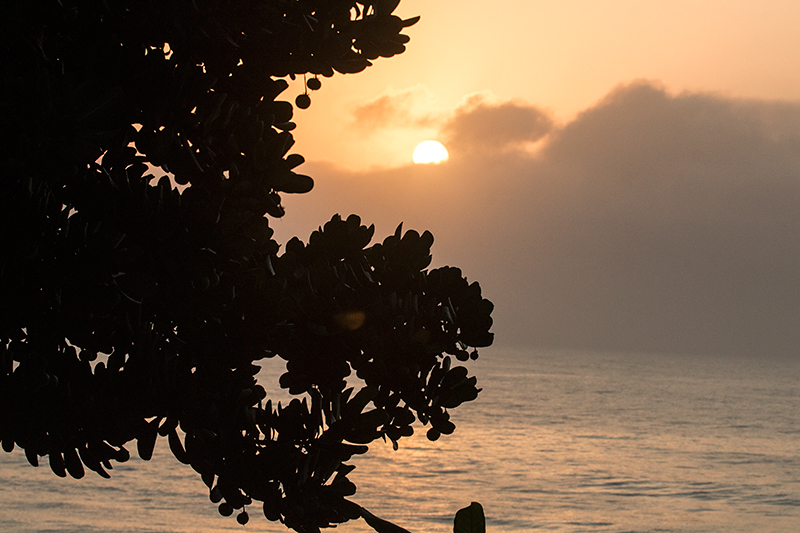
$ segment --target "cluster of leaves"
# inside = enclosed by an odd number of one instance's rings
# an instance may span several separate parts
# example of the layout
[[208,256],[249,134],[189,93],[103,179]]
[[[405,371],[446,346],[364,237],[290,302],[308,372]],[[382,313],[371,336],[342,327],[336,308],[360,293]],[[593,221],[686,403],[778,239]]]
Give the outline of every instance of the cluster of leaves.
[[[289,86],[281,77],[310,73],[325,76],[362,71],[374,59],[402,52],[408,38],[400,32],[415,21],[392,16],[398,0],[34,0],[3,3],[0,12],[0,256],[0,440],[6,452],[20,446],[34,467],[45,456],[56,475],[82,478],[87,468],[106,478],[113,462],[126,461],[133,440],[142,459],[150,459],[158,436],[166,437],[174,456],[200,473],[221,513],[247,522],[245,507],[259,501],[266,517],[303,533],[370,514],[346,498],[355,492],[346,462],[378,437],[396,441],[411,434],[415,419],[429,426],[429,439],[454,431],[447,411],[478,396],[475,378],[450,361],[478,357],[472,348],[491,345],[491,303],[453,267],[429,270],[431,234],[401,231],[370,247],[373,231],[356,217],[335,217],[305,243],[293,238],[281,253],[266,216],[283,216],[280,194],[309,192],[314,181],[294,171],[304,158],[291,153],[293,105],[276,99]],[[277,355],[287,361],[280,384],[298,397],[286,405],[274,405],[256,379],[257,361]],[[347,388],[346,378],[355,370],[359,389]],[[158,167],[172,175],[155,179]]]

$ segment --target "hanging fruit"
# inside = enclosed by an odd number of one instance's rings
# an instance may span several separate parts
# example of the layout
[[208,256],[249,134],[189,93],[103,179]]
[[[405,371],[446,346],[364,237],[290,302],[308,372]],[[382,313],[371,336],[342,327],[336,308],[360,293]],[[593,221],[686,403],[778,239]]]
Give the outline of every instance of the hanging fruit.
[[315,90],[319,90],[321,87],[321,81],[316,77],[307,80],[306,85],[308,89],[313,91]]
[[306,109],[310,106],[311,102],[310,97],[306,94],[301,94],[297,96],[295,102],[296,106],[301,109]]

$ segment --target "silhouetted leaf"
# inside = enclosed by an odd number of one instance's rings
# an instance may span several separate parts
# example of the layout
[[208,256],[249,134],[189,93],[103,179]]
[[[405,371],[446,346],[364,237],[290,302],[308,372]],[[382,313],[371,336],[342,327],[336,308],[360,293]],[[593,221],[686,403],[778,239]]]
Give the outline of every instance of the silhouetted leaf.
[[292,173],[286,175],[285,178],[275,185],[277,191],[295,194],[299,194],[306,193],[312,190],[314,183],[313,179],[308,176],[299,174]]
[[367,523],[372,528],[379,533],[410,533],[409,531],[392,523],[377,517],[362,507],[361,508],[361,516]]
[[52,448],[51,448],[49,452],[49,464],[52,471],[59,477],[66,477],[66,470],[63,456],[61,452]]
[[137,439],[137,450],[139,457],[143,460],[147,461],[151,459],[157,438],[158,434],[158,425],[161,419],[155,419],[146,425]]
[[454,521],[454,533],[486,533],[484,512],[482,506],[476,502],[472,502],[470,506],[462,509],[457,512]]
[[32,447],[27,447],[25,451],[26,458],[31,465],[35,467],[38,467],[39,463],[38,462],[38,455],[34,452]]
[[84,477],[85,471],[77,452],[74,448],[68,447],[64,453],[64,460],[67,472],[75,479],[80,479]]
[[184,464],[189,464],[189,459],[187,454],[178,436],[176,431],[173,429],[168,435],[168,443],[171,451],[175,457],[178,461]]

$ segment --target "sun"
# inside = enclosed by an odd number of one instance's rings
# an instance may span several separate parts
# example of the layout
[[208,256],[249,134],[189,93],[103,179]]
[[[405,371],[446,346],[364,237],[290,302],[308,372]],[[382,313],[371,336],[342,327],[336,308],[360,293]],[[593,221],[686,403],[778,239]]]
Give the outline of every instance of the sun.
[[418,144],[413,153],[413,162],[416,164],[440,163],[449,159],[449,155],[447,150],[440,142],[433,140],[427,140]]

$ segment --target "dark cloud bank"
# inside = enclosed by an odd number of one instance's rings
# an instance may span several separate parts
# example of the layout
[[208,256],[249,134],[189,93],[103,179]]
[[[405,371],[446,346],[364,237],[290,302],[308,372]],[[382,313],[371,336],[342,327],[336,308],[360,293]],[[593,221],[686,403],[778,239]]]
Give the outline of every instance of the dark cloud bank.
[[[408,228],[429,229],[435,234],[434,262],[460,265],[468,277],[481,281],[485,294],[497,304],[495,319],[498,344],[603,350],[770,355],[800,355],[800,103],[744,101],[703,94],[672,95],[650,84],[640,83],[619,88],[567,125],[556,126],[543,111],[518,101],[493,105],[477,99],[461,108],[441,129],[453,158],[446,165],[406,168],[360,174],[347,173],[330,166],[309,164],[307,170],[317,177],[317,188],[310,195],[290,199],[287,220],[277,222],[279,232],[294,231],[304,235],[335,213],[357,213],[378,226],[377,236],[387,235],[402,220]],[[535,155],[522,149],[537,140],[541,142]]]

